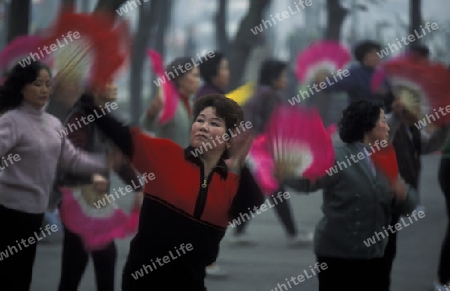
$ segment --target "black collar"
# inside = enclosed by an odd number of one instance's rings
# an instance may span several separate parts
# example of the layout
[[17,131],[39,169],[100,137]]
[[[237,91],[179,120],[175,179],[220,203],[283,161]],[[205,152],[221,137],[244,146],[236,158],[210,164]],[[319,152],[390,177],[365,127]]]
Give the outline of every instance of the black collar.
[[[203,163],[200,159],[200,158],[195,156],[193,153],[195,152],[195,148],[191,146],[188,146],[188,147],[184,149],[184,155],[185,159],[193,162],[202,168],[203,168]],[[218,163],[213,169],[212,171],[218,173],[225,181],[227,178],[229,169],[228,168],[224,160],[221,158]]]

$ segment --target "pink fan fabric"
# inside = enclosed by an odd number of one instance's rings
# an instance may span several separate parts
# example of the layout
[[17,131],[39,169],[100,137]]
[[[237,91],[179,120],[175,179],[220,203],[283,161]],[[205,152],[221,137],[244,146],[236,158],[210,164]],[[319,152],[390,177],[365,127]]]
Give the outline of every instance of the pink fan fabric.
[[269,150],[267,142],[267,135],[261,134],[253,140],[252,146],[249,153],[248,157],[248,161],[249,167],[255,179],[263,193],[267,196],[269,196],[277,190],[279,186],[279,182],[273,177],[272,173],[274,169],[274,161],[272,156]]
[[267,128],[268,140],[271,147],[271,152],[274,153],[273,145],[277,142],[281,144],[287,145],[287,151],[291,150],[301,145],[305,145],[308,151],[303,154],[310,155],[311,163],[299,174],[303,177],[313,181],[326,175],[326,170],[334,164],[334,150],[331,138],[330,132],[325,128],[317,110],[313,108],[296,107],[288,106],[280,106],[276,108]]
[[161,55],[154,50],[148,49],[147,54],[151,61],[153,70],[157,77],[163,80],[167,80],[160,87],[163,103],[163,109],[162,109],[158,119],[158,122],[161,126],[171,120],[175,116],[177,108],[179,104],[179,98],[173,85],[165,76],[163,61]]
[[275,149],[277,144],[285,147],[281,150],[286,153],[290,151],[297,153],[298,149],[301,144],[306,150],[301,154],[310,156],[310,163],[304,167],[298,175],[309,180],[314,181],[324,176],[329,168],[333,166],[335,157],[331,136],[335,133],[336,129],[335,124],[325,128],[317,110],[299,107],[283,106],[276,108],[267,127],[265,132],[256,138],[253,142],[248,158],[250,169],[262,191],[267,196],[271,195],[278,188],[279,184],[272,174],[275,166]]
[[309,47],[298,54],[296,64],[296,75],[299,81],[303,84],[307,84],[312,81],[311,78],[319,69],[326,69],[334,72],[345,67],[351,61],[351,55],[347,48],[338,42],[326,40],[322,40],[314,43]]
[[119,208],[114,208],[110,215],[103,217],[95,217],[87,213],[80,202],[75,196],[74,190],[67,188],[59,188],[63,194],[60,210],[61,219],[64,225],[72,232],[80,236],[83,240],[86,250],[90,251],[102,249],[114,240],[120,238],[124,238],[136,232],[139,218],[139,209],[133,209],[129,215]]
[[48,55],[44,51],[44,58],[39,53],[39,48],[41,43],[43,39],[38,36],[18,36],[0,52],[0,71],[4,73],[7,72],[20,61],[29,57],[30,57],[30,61],[34,61],[30,56],[31,52],[35,55],[35,59],[43,62],[49,65],[51,65]]

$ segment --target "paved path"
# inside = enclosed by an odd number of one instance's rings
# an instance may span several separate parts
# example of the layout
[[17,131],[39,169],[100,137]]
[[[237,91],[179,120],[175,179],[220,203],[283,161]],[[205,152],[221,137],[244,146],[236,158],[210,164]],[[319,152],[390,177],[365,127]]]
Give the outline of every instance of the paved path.
[[[285,233],[271,209],[255,217],[249,228],[249,234],[259,242],[256,247],[238,248],[230,246],[229,239],[231,231],[229,230],[221,246],[221,251],[218,263],[225,269],[230,272],[230,276],[224,280],[207,280],[208,291],[267,291],[274,290],[278,283],[285,283],[285,279],[303,274],[306,269],[309,273],[309,265],[316,262],[310,246],[298,249],[290,249],[286,248]],[[444,233],[447,221],[444,206],[444,201],[437,182],[436,173],[439,160],[439,156],[435,155],[424,159],[422,182],[421,187],[423,204],[426,208],[426,217],[403,229],[399,234],[399,249],[393,272],[393,286],[392,291],[430,291],[431,283],[435,276],[440,246]],[[51,244],[41,244],[38,249],[31,291],[52,291],[56,290],[59,278],[61,246],[59,242]],[[321,198],[320,192],[309,196],[297,195],[293,194],[291,200],[295,214],[295,218],[301,228],[312,229],[321,216],[320,210]],[[93,274],[92,262],[90,262],[87,271],[79,289],[81,291],[95,291],[95,280]],[[117,268],[117,275],[121,272],[127,253],[129,240],[117,241],[119,253]],[[288,290],[317,291],[317,278],[313,277]],[[132,195],[123,197],[120,203],[126,207],[130,204]],[[116,279],[116,290],[120,290],[120,275]]]

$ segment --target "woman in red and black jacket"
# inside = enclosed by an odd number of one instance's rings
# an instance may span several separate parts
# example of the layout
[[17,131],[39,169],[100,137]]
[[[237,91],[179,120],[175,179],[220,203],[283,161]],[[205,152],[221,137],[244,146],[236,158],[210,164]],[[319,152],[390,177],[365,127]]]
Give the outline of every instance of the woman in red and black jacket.
[[[210,261],[225,233],[229,221],[263,203],[263,197],[254,194],[258,188],[253,179],[246,179],[251,174],[245,168],[241,171],[251,143],[251,138],[247,132],[238,134],[234,126],[239,124],[244,118],[242,110],[236,102],[219,94],[210,94],[196,100],[193,112],[195,118],[191,126],[190,145],[185,150],[170,140],[155,138],[145,134],[138,129],[126,127],[109,115],[100,118],[95,121],[104,132],[113,140],[124,155],[130,159],[132,164],[142,175],[153,173],[156,178],[147,182],[144,189],[145,197],[142,206],[138,233],[131,242],[129,255],[124,269],[122,287],[124,291],[149,290],[177,290],[204,291],[205,267]],[[233,140],[230,139],[230,132],[234,132]],[[89,110],[95,110],[94,105]]]

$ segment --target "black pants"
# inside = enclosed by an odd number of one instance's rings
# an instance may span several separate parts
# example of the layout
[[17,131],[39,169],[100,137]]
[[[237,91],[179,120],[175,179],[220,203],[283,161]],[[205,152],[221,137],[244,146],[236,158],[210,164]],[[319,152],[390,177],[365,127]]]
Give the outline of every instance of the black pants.
[[0,281],[2,286],[10,286],[7,290],[14,291],[28,291],[31,285],[33,268],[36,252],[37,242],[42,239],[44,235],[42,234],[40,229],[44,214],[32,214],[10,209],[0,205],[0,228],[2,233],[0,235]]
[[[286,232],[291,236],[295,236],[297,233],[297,229],[293,218],[291,212],[291,208],[288,200],[284,200],[280,203],[278,203],[274,206],[275,212],[285,228]],[[241,224],[236,226],[235,231],[236,234],[241,234],[245,232],[245,229],[248,224],[249,220],[244,220]],[[282,193],[286,191],[282,185],[280,188],[274,192],[273,196],[274,195],[281,191]]]
[[327,267],[322,269],[318,275],[319,285],[319,291],[334,291],[338,290],[353,291],[381,291],[382,288],[378,279],[378,275],[383,268],[383,260],[381,259],[360,260],[323,257],[317,257],[317,262],[320,264],[325,263]]
[[77,235],[64,228],[64,233],[63,248],[62,261],[61,276],[58,291],[76,291],[82,278],[89,259],[89,254],[92,256],[95,272],[97,288],[98,291],[114,291],[115,266],[117,255],[117,251],[114,241],[102,250],[93,251],[89,253],[85,249],[81,238]]
[[[397,231],[389,234],[388,241],[383,258],[382,257],[383,265],[383,270],[378,273],[383,272],[381,276],[376,280],[379,280],[381,288],[380,291],[389,291],[391,282],[391,273],[393,265],[394,260],[396,256],[397,246]],[[393,226],[400,221],[400,214],[394,213],[392,219],[391,226]]]
[[[438,274],[441,284],[446,284],[450,282],[450,225],[448,221],[446,233],[443,243],[442,243],[440,259],[438,270]],[[439,171],[439,182],[445,198],[447,215],[448,219],[450,219],[450,182],[449,178],[450,172],[450,159],[443,158],[441,161]]]

